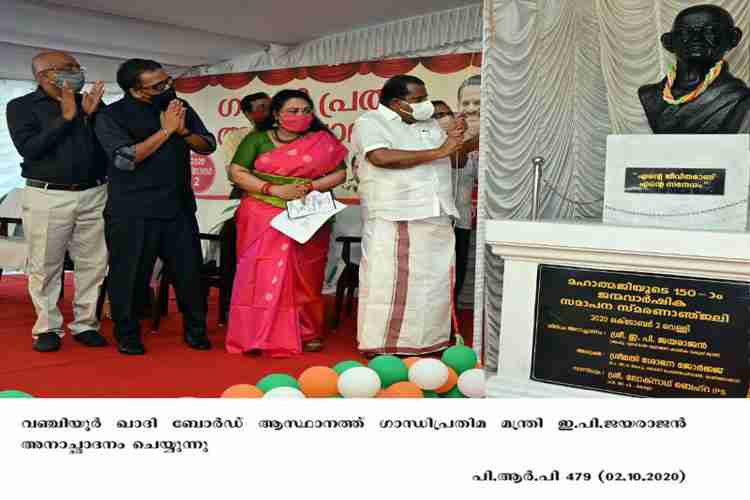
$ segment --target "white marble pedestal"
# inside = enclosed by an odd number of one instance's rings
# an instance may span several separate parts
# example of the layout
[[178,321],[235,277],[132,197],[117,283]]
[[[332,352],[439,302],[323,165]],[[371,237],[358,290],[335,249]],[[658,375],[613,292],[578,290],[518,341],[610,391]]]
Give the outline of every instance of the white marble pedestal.
[[629,271],[750,282],[750,234],[743,232],[724,232],[631,227],[586,223],[508,220],[487,222],[487,242],[493,253],[503,258],[505,262],[498,373],[488,379],[488,397],[623,397],[618,395],[539,382],[531,379],[532,351],[533,347],[537,272],[539,264],[548,264],[605,270]]

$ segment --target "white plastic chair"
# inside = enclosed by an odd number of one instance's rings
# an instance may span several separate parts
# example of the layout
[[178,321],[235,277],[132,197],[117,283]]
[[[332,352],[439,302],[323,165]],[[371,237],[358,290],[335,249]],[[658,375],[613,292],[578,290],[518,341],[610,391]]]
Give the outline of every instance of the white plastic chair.
[[25,269],[27,257],[27,240],[22,236],[21,201],[22,188],[11,191],[0,203],[0,279],[2,276],[3,271],[21,271]]

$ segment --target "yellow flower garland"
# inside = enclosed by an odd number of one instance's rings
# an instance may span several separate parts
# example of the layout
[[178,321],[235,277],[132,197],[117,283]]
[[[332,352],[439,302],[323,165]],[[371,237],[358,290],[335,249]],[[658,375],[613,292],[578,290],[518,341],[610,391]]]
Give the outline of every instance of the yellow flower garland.
[[691,92],[677,99],[672,96],[672,89],[676,76],[676,71],[677,67],[676,63],[671,66],[667,76],[667,82],[663,90],[662,94],[664,101],[669,104],[677,106],[686,103],[690,102],[696,99],[713,83],[720,74],[726,61],[722,59],[715,64],[708,73],[701,84]]

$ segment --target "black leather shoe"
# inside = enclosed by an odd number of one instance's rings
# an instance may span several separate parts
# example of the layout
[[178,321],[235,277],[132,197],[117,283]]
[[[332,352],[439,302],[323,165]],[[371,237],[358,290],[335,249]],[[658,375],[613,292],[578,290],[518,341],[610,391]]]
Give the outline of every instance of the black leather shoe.
[[211,343],[208,337],[205,334],[201,336],[189,335],[184,336],[185,343],[191,348],[198,350],[211,350]]
[[103,347],[108,345],[107,341],[99,332],[92,330],[73,335],[73,338],[78,342],[87,347]]
[[124,341],[118,341],[118,350],[121,354],[130,355],[145,355],[145,348],[142,343],[138,340],[126,340]]
[[45,332],[36,336],[33,343],[34,350],[38,352],[54,352],[60,350],[61,342],[59,335],[54,332]]

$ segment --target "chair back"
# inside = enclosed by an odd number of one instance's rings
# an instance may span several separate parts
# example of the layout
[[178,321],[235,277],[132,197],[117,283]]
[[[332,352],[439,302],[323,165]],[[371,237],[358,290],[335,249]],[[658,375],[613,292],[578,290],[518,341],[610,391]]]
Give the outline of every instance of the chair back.
[[20,188],[16,188],[8,193],[4,198],[0,198],[0,217],[11,218],[21,218],[22,214],[22,206],[21,199],[23,190]]
[[21,204],[21,200],[22,190],[19,188],[12,191],[0,201],[0,270],[9,271],[23,270],[25,266],[28,251],[27,247],[27,243],[23,236],[21,220],[22,211]]

